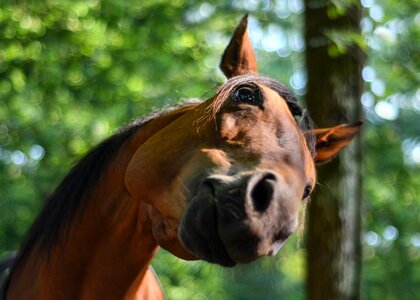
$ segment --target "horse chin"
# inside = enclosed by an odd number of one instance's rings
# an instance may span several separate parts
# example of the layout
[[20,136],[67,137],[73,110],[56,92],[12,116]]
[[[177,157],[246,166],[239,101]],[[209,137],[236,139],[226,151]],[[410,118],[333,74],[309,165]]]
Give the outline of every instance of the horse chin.
[[186,227],[181,226],[179,233],[179,239],[185,249],[187,249],[197,257],[208,262],[220,265],[226,267],[231,267],[236,266],[237,262],[231,258],[222,242],[219,237],[216,237],[216,232],[203,231],[202,233],[200,229],[185,229]]
[[185,248],[180,242],[177,238],[176,240],[159,242],[159,245],[163,248],[171,253],[177,257],[181,259],[190,261],[195,260],[199,260],[200,258],[196,256],[196,255],[185,249]]
[[206,189],[201,189],[199,193],[191,202],[187,210],[182,219],[178,232],[179,239],[185,249],[191,252],[201,259],[211,263],[218,264],[225,267],[234,267],[237,263],[228,253],[218,231],[218,225],[215,205],[214,205],[212,193]]

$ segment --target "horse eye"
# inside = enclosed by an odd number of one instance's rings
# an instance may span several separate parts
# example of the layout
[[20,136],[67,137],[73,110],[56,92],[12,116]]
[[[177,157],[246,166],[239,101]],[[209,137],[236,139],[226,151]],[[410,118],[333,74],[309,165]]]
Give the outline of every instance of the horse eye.
[[306,199],[310,194],[312,189],[310,185],[306,185],[308,186],[305,186],[304,193],[303,192],[302,200]]
[[257,88],[253,88],[249,86],[242,86],[235,91],[233,95],[233,99],[235,102],[242,103],[246,103],[255,105],[259,105],[260,103],[260,94]]

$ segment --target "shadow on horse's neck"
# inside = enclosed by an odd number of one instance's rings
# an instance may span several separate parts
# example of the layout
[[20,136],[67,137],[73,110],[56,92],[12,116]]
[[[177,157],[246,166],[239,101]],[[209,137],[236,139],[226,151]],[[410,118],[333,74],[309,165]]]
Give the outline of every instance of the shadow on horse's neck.
[[149,264],[158,249],[158,245],[153,237],[148,211],[148,206],[145,202],[133,200],[124,185],[125,171],[129,162],[137,149],[154,134],[195,106],[193,105],[167,113],[149,121],[136,130],[120,148],[103,173],[98,175],[97,180],[88,194],[83,211],[76,212],[69,224],[68,235],[63,246],[50,248],[50,257],[43,251],[33,251],[38,248],[36,242],[25,257],[21,257],[19,262],[11,277],[8,299],[97,299],[111,299],[132,298],[138,289]]

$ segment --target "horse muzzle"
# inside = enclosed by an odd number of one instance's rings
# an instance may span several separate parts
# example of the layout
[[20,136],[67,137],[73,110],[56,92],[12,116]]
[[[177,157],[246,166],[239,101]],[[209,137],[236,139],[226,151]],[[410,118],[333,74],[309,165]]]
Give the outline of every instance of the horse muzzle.
[[204,260],[226,266],[232,266],[238,263],[248,263],[261,256],[268,255],[275,255],[297,227],[298,204],[296,200],[297,193],[277,174],[271,171],[258,171],[238,174],[234,176],[214,175],[207,178],[202,183],[197,195],[191,202],[182,220],[178,234],[182,244],[190,251]]

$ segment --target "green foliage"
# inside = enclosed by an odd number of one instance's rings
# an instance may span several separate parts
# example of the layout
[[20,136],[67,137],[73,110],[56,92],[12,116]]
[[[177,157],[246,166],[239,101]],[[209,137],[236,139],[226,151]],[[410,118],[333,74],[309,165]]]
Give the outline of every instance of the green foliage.
[[[73,163],[93,146],[132,119],[187,97],[210,97],[215,86],[224,79],[217,67],[220,56],[236,23],[245,11],[251,11],[251,38],[256,48],[261,71],[291,86],[297,95],[305,94],[305,79],[302,36],[302,21],[303,3],[299,1],[215,1],[209,2],[185,0],[112,1],[108,0],[63,1],[53,0],[20,2],[3,0],[0,9],[0,256],[16,249],[47,195],[52,191]],[[365,220],[366,228],[364,270],[364,295],[369,299],[414,299],[420,280],[419,260],[420,256],[419,211],[420,176],[419,171],[420,144],[418,75],[420,26],[415,1],[389,1],[382,3],[364,0],[367,15],[363,22],[364,41],[354,35],[335,36],[343,50],[349,44],[367,42],[368,68],[364,70],[366,89],[363,100],[367,118],[365,133]],[[170,299],[303,299],[304,253],[292,239],[278,257],[265,259],[249,266],[227,271],[215,266],[200,262],[182,262],[162,250],[154,264]],[[334,1],[335,8],[343,9],[353,1]]]
[[365,209],[367,213],[365,218],[366,230],[364,256],[364,293],[367,299],[414,299],[419,292],[420,272],[419,264],[420,258],[420,238],[418,225],[420,220],[419,194],[420,190],[420,145],[419,134],[420,130],[419,115],[420,115],[418,82],[419,58],[419,19],[415,1],[387,1],[378,8],[373,5],[365,8],[367,15],[362,24],[364,34],[368,42],[368,61],[363,73],[366,84],[366,92],[362,98],[368,122],[365,133],[365,184],[366,192]]
[[348,9],[352,8],[353,7],[360,7],[360,2],[357,0],[330,0],[332,1],[327,1],[328,3],[327,14],[329,19],[336,19],[347,14]]
[[329,30],[325,32],[325,36],[328,38],[331,43],[328,48],[328,54],[333,58],[346,54],[354,45],[365,51],[367,47],[364,37],[360,33],[347,30],[339,30],[335,31],[333,30]]

